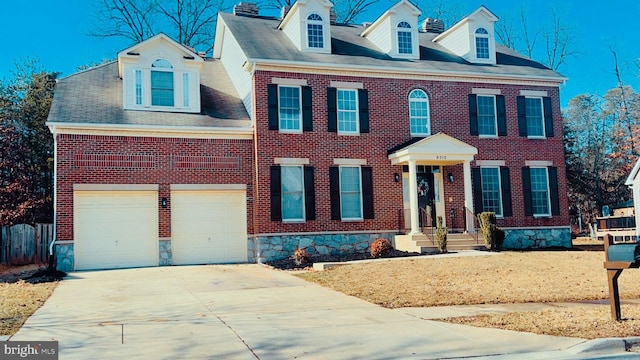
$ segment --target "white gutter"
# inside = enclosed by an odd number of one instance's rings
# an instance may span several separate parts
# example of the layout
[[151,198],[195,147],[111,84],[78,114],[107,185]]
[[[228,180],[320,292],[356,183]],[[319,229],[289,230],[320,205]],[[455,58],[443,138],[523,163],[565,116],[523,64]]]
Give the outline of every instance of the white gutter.
[[250,126],[234,127],[214,127],[192,126],[141,125],[123,124],[108,124],[47,122],[46,124],[55,129],[57,134],[83,134],[106,135],[112,135],[116,133],[123,136],[122,132],[128,132],[131,134],[123,134],[132,136],[173,137],[204,138],[252,138],[253,132],[252,119],[240,120],[245,121]]
[[337,65],[334,63],[314,63],[294,61],[250,58],[246,61],[256,64],[268,66],[298,67],[312,69],[325,70],[349,70],[355,73],[372,72],[384,73],[388,77],[393,74],[406,74],[428,76],[471,77],[480,78],[485,82],[490,77],[505,80],[516,80],[543,81],[561,84],[566,82],[569,78],[561,76],[539,76],[492,73],[484,73],[465,71],[458,71],[426,69],[403,69],[381,66],[368,66],[349,64],[343,64]]
[[[54,140],[54,160],[53,183],[53,240],[49,246],[49,254],[50,258],[49,261],[51,261],[53,256],[53,251],[57,238],[57,234],[56,230],[57,228],[57,142],[56,125],[50,125],[49,128],[53,136]],[[49,267],[53,266],[49,263]]]

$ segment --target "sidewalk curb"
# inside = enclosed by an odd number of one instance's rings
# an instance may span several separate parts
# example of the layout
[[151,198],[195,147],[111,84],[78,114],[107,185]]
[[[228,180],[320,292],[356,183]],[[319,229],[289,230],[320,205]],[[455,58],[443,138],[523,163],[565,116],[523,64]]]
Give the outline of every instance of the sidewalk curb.
[[635,348],[637,350],[640,346],[640,337],[629,337],[625,338],[611,338],[593,339],[571,347],[566,350],[573,354],[605,354],[625,352]]

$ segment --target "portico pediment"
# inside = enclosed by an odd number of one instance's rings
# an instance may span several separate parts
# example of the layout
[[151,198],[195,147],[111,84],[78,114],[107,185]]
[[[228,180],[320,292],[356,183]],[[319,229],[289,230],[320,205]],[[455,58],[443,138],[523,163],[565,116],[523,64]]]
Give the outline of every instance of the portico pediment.
[[439,133],[416,141],[413,140],[395,147],[388,152],[388,156],[393,165],[403,164],[413,160],[417,163],[426,163],[434,165],[451,165],[460,163],[466,161],[472,161],[478,152],[475,147],[443,133]]

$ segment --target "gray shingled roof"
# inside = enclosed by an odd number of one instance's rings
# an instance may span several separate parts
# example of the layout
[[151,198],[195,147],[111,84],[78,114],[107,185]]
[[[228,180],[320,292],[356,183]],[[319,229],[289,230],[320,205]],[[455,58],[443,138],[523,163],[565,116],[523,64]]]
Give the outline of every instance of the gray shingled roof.
[[208,60],[203,63],[201,75],[201,114],[130,110],[123,110],[123,82],[118,75],[118,63],[113,62],[71,75],[60,80],[56,87],[48,121],[58,123],[80,123],[122,125],[183,126],[216,127],[247,127],[251,125],[248,115],[238,95],[221,63],[215,60]]
[[387,67],[397,69],[422,71],[427,70],[461,73],[475,73],[491,75],[505,75],[543,77],[549,77],[561,81],[562,75],[524,56],[501,45],[497,45],[497,65],[473,64],[450,52],[442,46],[432,41],[438,34],[430,33],[419,33],[420,60],[395,59],[382,52],[371,42],[360,35],[364,29],[362,26],[340,25],[331,25],[331,38],[332,54],[311,53],[299,51],[283,31],[276,29],[281,21],[273,18],[240,16],[221,12],[222,19],[239,43],[248,58],[252,60],[269,60],[331,64],[356,65],[375,67]]

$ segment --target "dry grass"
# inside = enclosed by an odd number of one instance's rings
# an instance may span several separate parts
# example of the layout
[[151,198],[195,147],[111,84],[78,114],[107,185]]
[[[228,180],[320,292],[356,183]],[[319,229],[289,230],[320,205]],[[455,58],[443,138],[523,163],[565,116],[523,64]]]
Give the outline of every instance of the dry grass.
[[[544,302],[575,302],[608,298],[608,285],[606,272],[603,267],[604,256],[602,251],[541,251],[537,252],[504,252],[494,256],[485,256],[457,258],[441,258],[437,257],[389,261],[339,267],[330,271],[295,274],[302,278],[385,307],[393,308],[483,304]],[[585,338],[637,336],[640,332],[640,305],[623,305],[622,314],[626,320],[621,322],[611,321],[609,305],[585,305],[567,308],[553,308],[537,312],[527,312],[445,319],[446,321],[483,327],[491,327],[544,334]],[[634,299],[640,298],[640,270],[626,270],[619,278],[621,298]]]
[[489,327],[524,332],[589,339],[612,337],[627,337],[640,335],[640,305],[622,305],[621,309],[624,319],[620,322],[612,320],[610,316],[610,307],[606,304],[596,306],[583,306],[559,309],[546,309],[541,311],[503,314],[497,315],[485,315],[444,319],[441,320],[453,323],[482,327]]
[[[38,271],[40,267],[34,266],[29,266],[21,268],[16,268],[4,266],[0,270],[0,335],[12,335],[16,333],[22,325],[37,309],[41,307],[50,296],[56,287],[58,283],[57,281],[48,281],[36,283],[25,282],[25,280]],[[29,279],[30,281],[39,279]]]

